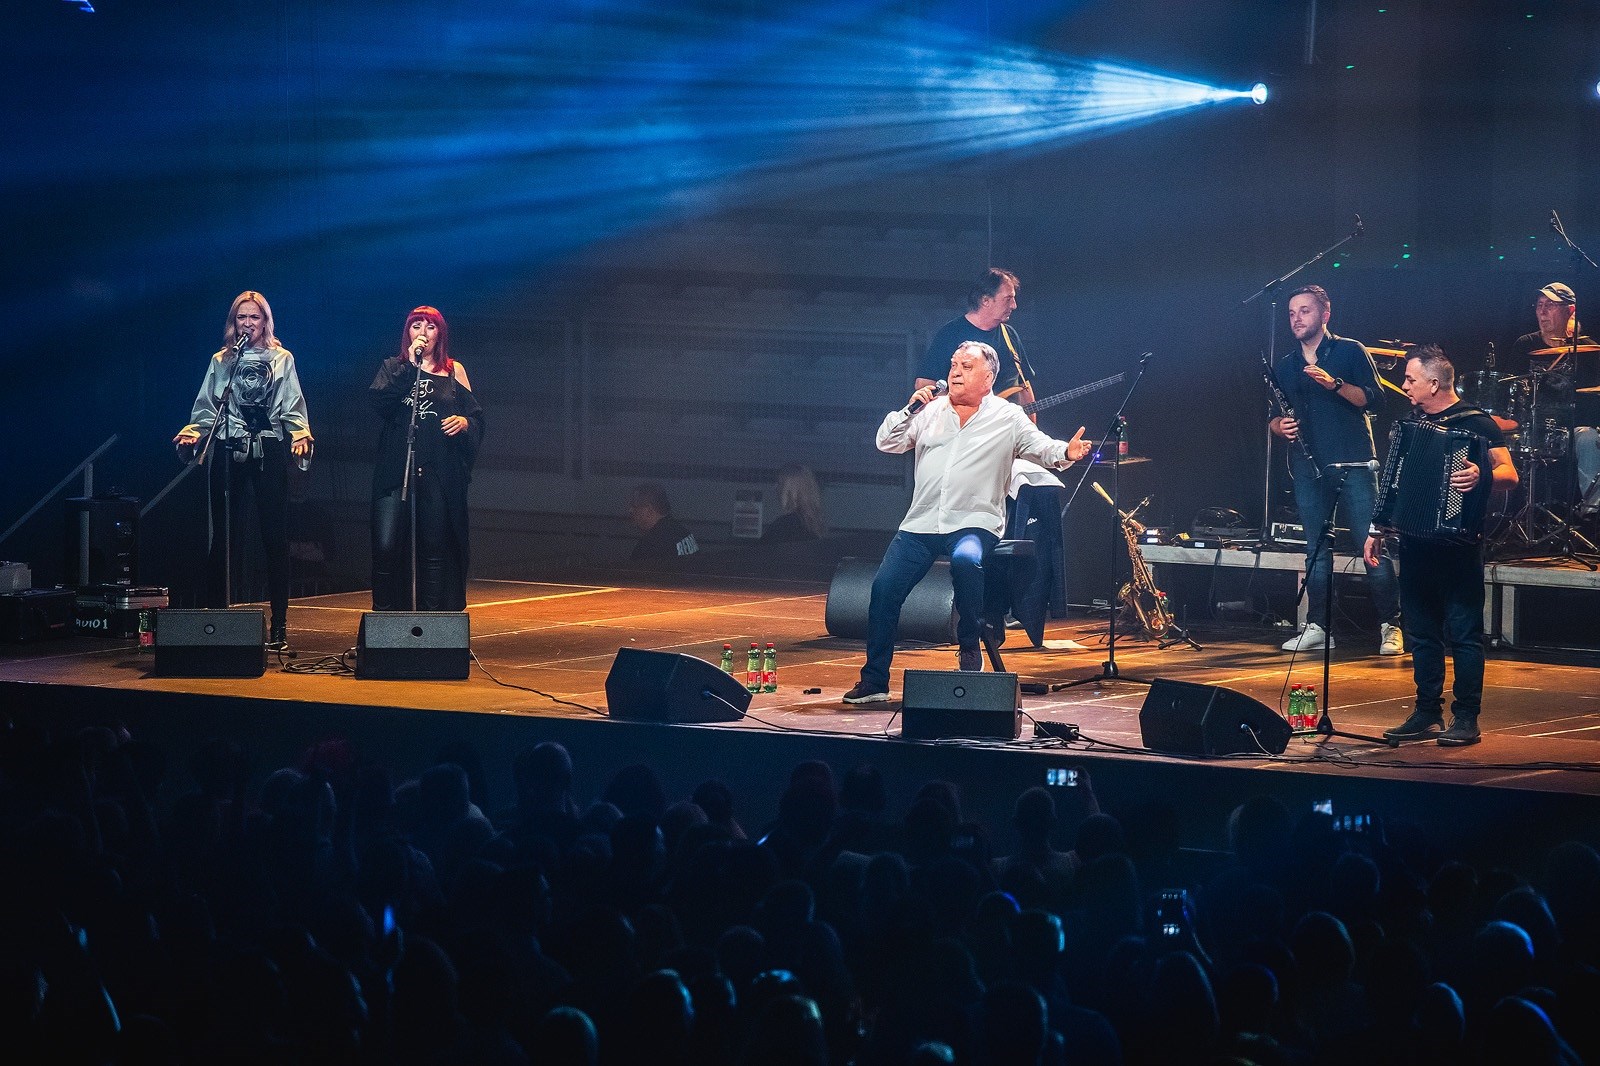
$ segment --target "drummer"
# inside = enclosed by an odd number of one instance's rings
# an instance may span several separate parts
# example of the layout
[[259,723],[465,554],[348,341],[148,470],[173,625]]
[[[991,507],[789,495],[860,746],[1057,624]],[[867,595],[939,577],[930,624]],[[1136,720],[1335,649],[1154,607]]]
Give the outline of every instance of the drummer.
[[[1543,370],[1560,376],[1561,385],[1574,382],[1579,390],[1600,386],[1600,351],[1594,350],[1595,342],[1583,333],[1577,318],[1577,303],[1574,291],[1567,283],[1556,281],[1541,287],[1533,305],[1539,329],[1517,338],[1503,369],[1508,375]],[[1577,492],[1581,497],[1600,475],[1600,414],[1600,394],[1578,392],[1574,418],[1573,452],[1577,468]],[[1571,351],[1575,344],[1581,349],[1575,353]]]
[[[1513,345],[1508,358],[1501,368],[1503,373],[1514,375],[1537,369],[1547,369],[1558,359],[1557,355],[1549,354],[1552,350],[1571,346],[1575,335],[1578,345],[1594,345],[1593,339],[1582,335],[1576,319],[1576,297],[1572,288],[1562,282],[1553,282],[1538,290],[1534,305],[1538,329],[1519,337]],[[1561,358],[1557,368],[1573,374],[1573,368],[1568,365],[1574,357]],[[1580,360],[1577,368],[1580,373],[1586,364],[1594,360]],[[1580,385],[1596,384],[1590,381],[1579,381]]]

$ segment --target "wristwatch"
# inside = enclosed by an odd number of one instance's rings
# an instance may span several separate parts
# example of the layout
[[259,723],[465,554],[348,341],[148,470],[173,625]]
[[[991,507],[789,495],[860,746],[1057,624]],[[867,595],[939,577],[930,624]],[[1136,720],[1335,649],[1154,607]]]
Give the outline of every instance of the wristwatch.
[[1339,377],[1335,377],[1333,380],[1333,391],[1337,391],[1345,385],[1345,380]]

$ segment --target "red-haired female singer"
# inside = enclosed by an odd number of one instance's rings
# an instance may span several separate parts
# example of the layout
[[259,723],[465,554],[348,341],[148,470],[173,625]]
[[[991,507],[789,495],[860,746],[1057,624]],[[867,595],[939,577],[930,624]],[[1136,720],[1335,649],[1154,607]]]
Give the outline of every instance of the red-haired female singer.
[[[373,606],[375,610],[460,611],[466,607],[465,583],[469,556],[467,498],[472,470],[485,430],[483,410],[472,392],[465,367],[450,356],[448,325],[439,310],[425,305],[409,312],[402,332],[400,354],[384,361],[369,389],[369,399],[383,422],[374,469],[372,514]],[[415,499],[416,600],[412,602],[410,527],[412,502],[401,498],[405,480],[408,435],[415,407],[415,451],[409,488]]]

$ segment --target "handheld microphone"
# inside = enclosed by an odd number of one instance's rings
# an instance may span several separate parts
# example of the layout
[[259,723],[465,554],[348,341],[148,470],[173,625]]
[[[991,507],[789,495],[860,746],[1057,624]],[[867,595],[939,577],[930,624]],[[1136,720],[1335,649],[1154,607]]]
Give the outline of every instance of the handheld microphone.
[[[901,410],[902,415],[913,415],[925,405],[914,399]],[[948,391],[948,382],[943,378],[934,383],[934,398],[945,395]]]
[[427,346],[427,342],[425,338],[419,337],[414,342],[411,356],[413,361],[420,361],[421,355],[423,351]]
[[1380,464],[1376,459],[1358,462],[1324,464],[1324,468],[1329,470],[1338,469],[1352,470],[1357,469],[1365,469],[1376,471],[1380,468]]
[[234,350],[236,355],[242,355],[243,351],[248,347],[252,339],[253,335],[252,331],[248,328],[238,331],[234,345]]

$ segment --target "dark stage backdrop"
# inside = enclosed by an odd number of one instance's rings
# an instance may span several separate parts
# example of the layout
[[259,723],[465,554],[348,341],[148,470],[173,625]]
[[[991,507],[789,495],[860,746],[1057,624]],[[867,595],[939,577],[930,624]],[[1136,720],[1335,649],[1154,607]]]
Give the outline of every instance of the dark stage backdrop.
[[[783,18],[782,3],[684,3],[695,24],[566,0],[100,3],[93,15],[61,0],[16,0],[7,133],[4,318],[13,371],[0,497],[2,527],[110,433],[121,437],[98,470],[98,484],[150,499],[179,469],[166,442],[183,422],[231,298],[244,287],[266,292],[307,388],[319,455],[295,506],[299,589],[365,584],[367,479],[376,430],[361,393],[415,303],[441,306],[491,420],[473,498],[478,575],[519,576],[548,564],[556,534],[587,533],[579,554],[603,563],[627,547],[620,516],[631,484],[660,480],[709,544],[727,536],[736,492],[771,489],[777,467],[803,461],[818,471],[834,527],[890,530],[909,499],[910,461],[877,455],[870,441],[881,412],[902,402],[929,334],[958,311],[968,278],[991,261],[1023,274],[1019,327],[1047,394],[1153,359],[1129,410],[1134,452],[1151,460],[1129,474],[1129,492],[1154,494],[1153,518],[1184,527],[1200,507],[1231,507],[1258,521],[1263,505],[1264,399],[1254,366],[1267,337],[1267,302],[1242,299],[1364,221],[1366,235],[1304,273],[1334,295],[1334,330],[1364,340],[1440,341],[1465,369],[1530,327],[1533,290],[1559,276],[1590,296],[1600,280],[1576,273],[1546,224],[1553,207],[1576,238],[1600,250],[1599,23],[1593,5],[1446,0],[1374,3],[1293,3],[882,4],[847,9],[855,38],[915,17],[930,49],[960,32],[973,56],[1014,47],[1121,64],[1223,86],[1272,85],[1269,105],[1231,104],[1021,149],[988,146],[873,171],[870,134],[850,167],[825,167],[766,155],[695,184],[720,142],[687,138],[668,159],[650,149],[694,98],[680,70],[668,92],[648,58],[713,62],[715,37]],[[198,479],[189,479],[146,522],[144,577],[191,593],[204,527]],[[0,550],[60,577],[62,510],[54,503]],[[1048,431],[1102,430],[1118,397],[1110,391],[1042,419]],[[658,56],[631,53],[612,84],[593,80],[643,26],[680,39]],[[1076,552],[1104,557],[1103,502],[1084,496]],[[584,139],[582,123],[610,99],[609,123]],[[1096,595],[1092,567],[1072,599]]]

